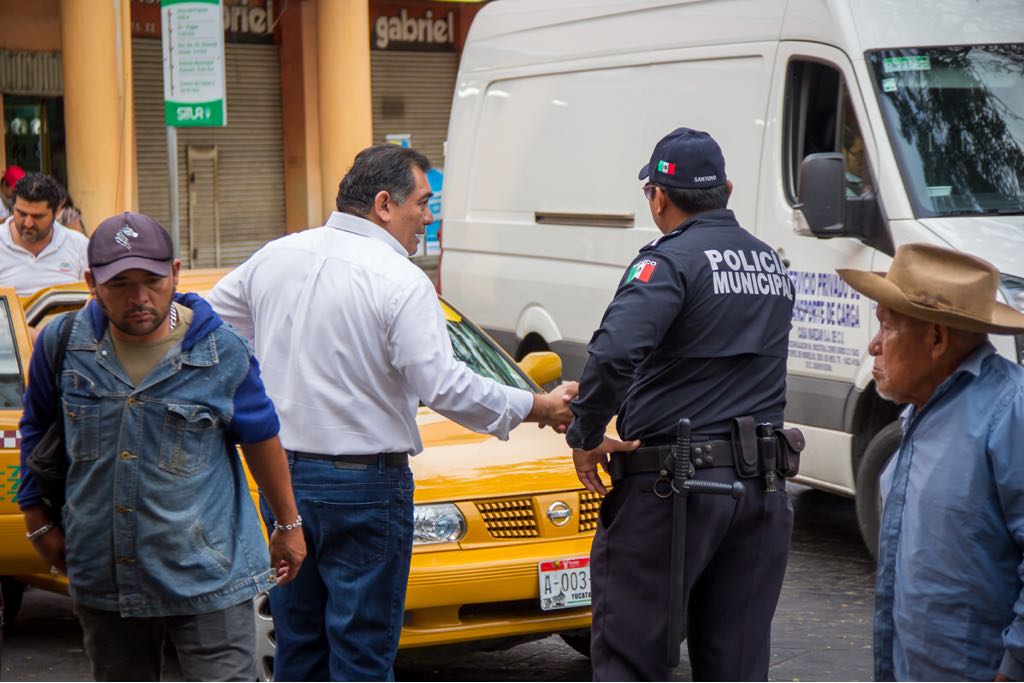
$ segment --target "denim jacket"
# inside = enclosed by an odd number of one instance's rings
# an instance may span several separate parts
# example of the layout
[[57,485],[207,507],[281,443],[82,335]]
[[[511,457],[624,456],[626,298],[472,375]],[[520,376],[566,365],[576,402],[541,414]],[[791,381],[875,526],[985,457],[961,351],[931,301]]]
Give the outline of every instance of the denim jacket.
[[[268,553],[235,444],[259,442],[277,434],[279,424],[247,341],[220,320],[207,303],[195,294],[177,295],[176,302],[193,309],[193,321],[181,344],[164,358],[140,384],[134,385],[118,360],[107,329],[107,320],[97,301],[46,326],[34,350],[21,428],[23,462],[55,417],[50,359],[55,355],[60,325],[74,323],[60,380],[68,458],[67,502],[63,510],[70,591],[75,601],[88,607],[119,612],[125,618],[208,613],[240,603],[273,586]],[[30,472],[24,468],[18,499],[22,509],[42,502]]]

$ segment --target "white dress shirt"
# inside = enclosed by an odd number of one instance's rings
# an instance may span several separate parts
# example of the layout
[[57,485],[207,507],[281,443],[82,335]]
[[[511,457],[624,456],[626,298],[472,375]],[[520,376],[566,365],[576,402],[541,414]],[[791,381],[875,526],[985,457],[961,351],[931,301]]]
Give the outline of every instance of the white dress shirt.
[[386,230],[360,217],[334,212],[325,226],[295,233],[270,242],[218,283],[207,299],[220,316],[253,341],[268,394],[272,398],[282,423],[280,436],[285,449],[332,455],[356,455],[390,452],[418,453],[423,447],[415,419],[419,401],[470,429],[507,439],[509,431],[525,419],[532,408],[533,394],[481,377],[455,358],[442,312],[429,277],[408,259],[407,251]]
[[12,235],[13,217],[9,217],[0,227],[0,285],[14,287],[19,297],[29,296],[40,289],[54,285],[82,281],[86,267],[88,238],[80,232],[69,229],[54,221],[50,243],[36,256],[16,243]]

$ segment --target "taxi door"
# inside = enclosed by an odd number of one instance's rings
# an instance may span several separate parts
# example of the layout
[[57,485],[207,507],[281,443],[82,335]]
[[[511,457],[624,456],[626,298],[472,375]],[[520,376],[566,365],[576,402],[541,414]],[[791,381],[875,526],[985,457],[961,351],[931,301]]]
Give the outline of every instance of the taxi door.
[[22,398],[24,393],[32,347],[32,341],[19,299],[13,289],[0,286],[0,433],[2,437],[0,452],[0,576],[45,571],[46,567],[26,538],[23,519],[16,501],[20,474],[20,435],[18,428],[22,413]]

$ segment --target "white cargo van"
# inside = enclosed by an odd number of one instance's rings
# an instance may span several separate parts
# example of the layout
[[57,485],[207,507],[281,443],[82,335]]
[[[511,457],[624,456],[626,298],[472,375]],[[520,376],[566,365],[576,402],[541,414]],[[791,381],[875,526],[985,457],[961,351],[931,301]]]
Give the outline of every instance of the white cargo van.
[[[548,348],[563,355],[568,376],[581,371],[587,343],[626,265],[640,247],[659,234],[651,221],[636,173],[661,135],[681,125],[709,131],[720,141],[735,190],[730,203],[741,223],[775,248],[787,264],[798,294],[790,345],[787,420],[803,428],[809,439],[799,480],[812,486],[858,498],[858,515],[869,548],[877,538],[877,472],[895,448],[897,407],[875,395],[866,348],[876,326],[872,305],[847,287],[834,273],[839,266],[885,271],[896,244],[922,242],[951,246],[991,260],[1004,274],[1002,296],[1016,307],[1024,306],[1024,6],[1021,0],[907,0],[496,0],[477,15],[462,56],[447,143],[441,289],[517,356]],[[1002,353],[1021,361],[1023,338],[992,337]]]

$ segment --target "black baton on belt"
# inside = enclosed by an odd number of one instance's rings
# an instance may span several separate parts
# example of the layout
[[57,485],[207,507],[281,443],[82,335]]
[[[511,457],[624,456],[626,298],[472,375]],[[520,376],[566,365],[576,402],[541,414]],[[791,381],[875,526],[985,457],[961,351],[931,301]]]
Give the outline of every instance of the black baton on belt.
[[670,667],[678,667],[680,659],[680,650],[685,620],[685,560],[687,497],[688,493],[705,493],[729,495],[736,499],[741,498],[746,490],[739,481],[731,484],[693,479],[694,470],[691,460],[691,424],[689,418],[678,421],[676,439],[671,450],[672,467],[671,488],[673,494],[672,525],[669,583],[669,607],[667,637],[667,660]]

